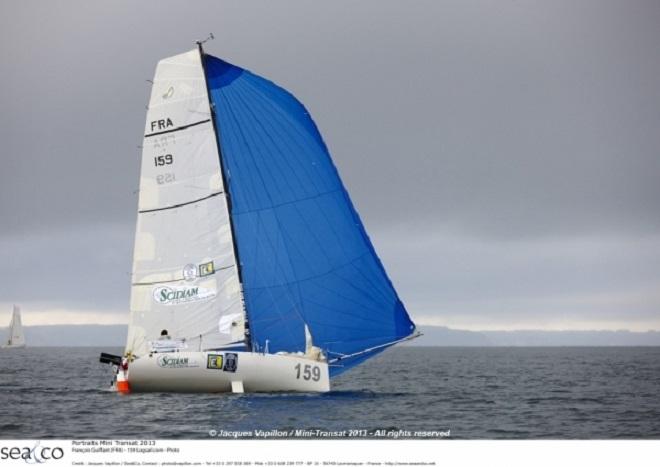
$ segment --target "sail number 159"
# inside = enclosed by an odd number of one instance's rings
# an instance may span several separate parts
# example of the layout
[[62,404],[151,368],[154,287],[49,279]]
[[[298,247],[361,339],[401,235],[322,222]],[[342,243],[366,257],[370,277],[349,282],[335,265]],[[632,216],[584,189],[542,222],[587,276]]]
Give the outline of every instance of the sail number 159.
[[170,165],[173,163],[173,155],[171,154],[167,154],[163,156],[158,156],[154,157],[154,162],[155,166],[159,166]]
[[321,371],[318,366],[306,364],[304,366],[299,363],[294,368],[296,371],[296,378],[300,379],[302,375],[302,379],[307,380],[319,381],[321,376]]

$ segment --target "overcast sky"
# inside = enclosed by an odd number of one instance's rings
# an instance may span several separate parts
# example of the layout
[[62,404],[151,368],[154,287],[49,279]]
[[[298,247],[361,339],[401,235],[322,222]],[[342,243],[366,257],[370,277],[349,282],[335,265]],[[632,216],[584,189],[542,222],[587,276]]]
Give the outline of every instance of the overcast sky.
[[0,142],[0,327],[8,322],[12,303],[22,304],[26,324],[127,322],[141,140],[151,80],[157,60],[193,48],[195,40],[213,32],[216,37],[205,50],[269,78],[293,92],[310,110],[399,294],[417,323],[476,329],[660,329],[660,1],[388,1],[206,1],[39,2],[18,0],[0,2]]

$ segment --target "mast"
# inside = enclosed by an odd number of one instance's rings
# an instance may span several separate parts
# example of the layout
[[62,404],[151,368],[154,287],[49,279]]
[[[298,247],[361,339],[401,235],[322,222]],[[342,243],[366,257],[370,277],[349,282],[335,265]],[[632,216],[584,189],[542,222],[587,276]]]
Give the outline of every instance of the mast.
[[211,33],[209,37],[203,41],[196,41],[202,67],[207,94],[207,98],[211,114],[211,118],[214,131],[214,137],[219,157],[220,173],[223,181],[224,191],[227,203],[229,225],[232,235],[232,244],[236,265],[240,288],[240,296],[244,311],[245,329],[245,334],[246,344],[249,350],[252,350],[252,346],[249,323],[249,318],[244,297],[243,287],[242,268],[238,250],[236,244],[237,240],[236,233],[232,217],[232,205],[228,182],[223,166],[223,157],[221,145],[218,135],[220,134],[216,116],[215,108],[210,98],[210,91],[207,76],[205,62],[204,58],[203,43],[215,37]]

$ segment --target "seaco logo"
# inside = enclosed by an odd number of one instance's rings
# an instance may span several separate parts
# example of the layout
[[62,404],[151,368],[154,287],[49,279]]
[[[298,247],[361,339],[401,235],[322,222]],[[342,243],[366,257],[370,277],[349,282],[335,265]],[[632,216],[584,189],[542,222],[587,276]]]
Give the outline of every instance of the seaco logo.
[[3,446],[0,450],[0,460],[22,460],[29,464],[40,464],[45,463],[51,460],[59,460],[64,457],[64,453],[63,449],[59,447],[40,446],[38,441],[34,447],[13,447]]

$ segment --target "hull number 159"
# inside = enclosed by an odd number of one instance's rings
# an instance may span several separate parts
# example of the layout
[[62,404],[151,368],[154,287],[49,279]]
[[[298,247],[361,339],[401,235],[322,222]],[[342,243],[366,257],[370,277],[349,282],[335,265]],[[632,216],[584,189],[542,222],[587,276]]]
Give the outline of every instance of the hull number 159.
[[311,365],[307,364],[303,366],[299,363],[299,364],[295,365],[294,369],[296,370],[296,378],[301,379],[308,380],[319,381],[321,376],[321,371],[319,367],[315,365]]

